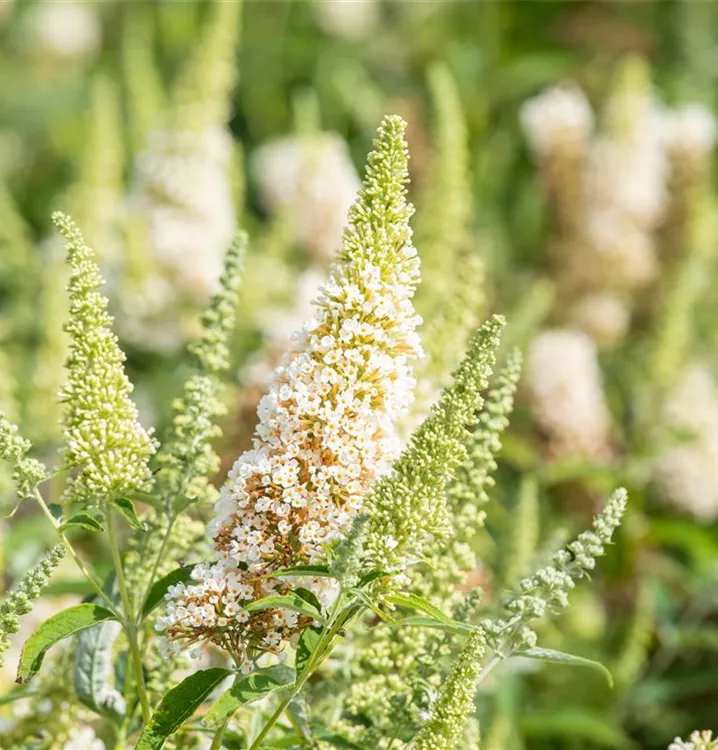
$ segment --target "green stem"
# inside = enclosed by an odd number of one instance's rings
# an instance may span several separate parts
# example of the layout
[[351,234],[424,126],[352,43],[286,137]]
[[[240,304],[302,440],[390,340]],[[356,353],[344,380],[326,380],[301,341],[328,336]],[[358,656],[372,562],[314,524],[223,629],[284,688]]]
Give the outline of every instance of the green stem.
[[128,709],[123,717],[121,724],[118,730],[117,741],[115,750],[125,750],[126,746],[125,742],[129,727],[131,726],[135,715],[135,707],[132,706],[131,697],[133,670],[126,668],[124,677],[123,694]]
[[308,680],[330,654],[340,639],[337,636],[354,614],[351,607],[347,607],[327,631],[328,624],[335,617],[342,598],[341,594],[336,601],[329,620],[325,629],[301,676],[290,692],[273,713],[248,750],[257,750],[261,743]]
[[488,676],[493,670],[505,657],[497,651],[494,655],[484,666],[481,670],[476,680],[475,684],[477,688]]
[[[167,503],[166,509],[169,522],[163,538],[162,543],[155,560],[144,592],[140,601],[144,603],[152,586],[160,564],[162,561],[170,539],[172,530],[181,510],[178,512],[174,503]],[[186,467],[182,475],[181,488],[179,492],[180,497],[185,495],[190,482],[193,477],[193,465]],[[190,447],[190,452],[193,452],[196,448],[198,440],[195,438]],[[138,613],[138,624],[141,624],[143,617],[141,610]]]
[[151,715],[150,705],[145,683],[141,656],[139,646],[137,629],[134,619],[132,604],[125,578],[120,556],[113,510],[109,506],[105,512],[110,547],[124,613],[124,620],[123,624],[127,635],[141,710],[145,724],[149,722]]
[[[164,557],[174,524],[178,516],[173,515],[170,519],[160,548],[153,565],[144,593],[139,601],[143,603],[146,599],[155,580],[155,577],[159,568],[160,564]],[[143,618],[141,607],[137,619],[138,625],[142,622]]]
[[230,719],[228,716],[222,725],[217,731],[214,737],[211,745],[209,750],[219,750],[222,745],[222,741]]
[[34,496],[39,506],[43,513],[48,519],[60,538],[78,568],[100,598],[120,622],[122,622],[122,618],[115,605],[109,597],[103,590],[99,581],[95,578],[74,549],[64,533],[59,527],[57,521],[49,509],[38,489],[34,488]]

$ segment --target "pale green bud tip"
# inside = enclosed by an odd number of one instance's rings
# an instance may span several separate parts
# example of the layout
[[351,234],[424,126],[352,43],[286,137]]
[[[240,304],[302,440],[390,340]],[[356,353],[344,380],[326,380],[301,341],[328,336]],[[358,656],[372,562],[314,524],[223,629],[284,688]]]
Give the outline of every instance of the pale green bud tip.
[[58,230],[68,243],[67,247],[68,261],[72,267],[76,261],[92,257],[92,251],[85,243],[80,231],[72,219],[67,215],[59,211],[52,213],[52,220]]
[[201,369],[215,374],[225,371],[229,366],[229,338],[235,325],[238,293],[247,241],[247,233],[239,232],[225,254],[224,270],[220,280],[220,289],[213,297],[202,318],[202,334],[199,341],[189,346],[189,350],[196,359]]
[[485,640],[483,634],[479,629],[468,635],[466,643],[453,669],[431,711],[430,717],[415,739],[411,750],[459,750],[459,744],[462,739],[467,722],[474,711],[474,696],[476,689],[476,682],[481,670],[481,664],[485,651]]
[[414,208],[406,202],[406,186],[409,180],[408,163],[409,158],[408,149],[404,136],[406,124],[399,116],[388,116],[382,121],[373,144],[373,150],[368,156],[363,185],[358,197],[349,212],[349,225],[345,233],[340,260],[345,263],[354,262],[361,266],[368,262],[377,265],[384,270],[391,270],[408,276],[404,279],[399,279],[399,283],[410,282],[413,287],[418,283],[418,261],[415,250],[410,248],[411,230],[408,224]]
[[369,517],[368,513],[363,513],[355,518],[346,536],[337,547],[335,556],[330,565],[330,572],[347,587],[351,587],[356,583],[357,577],[362,561],[363,546],[369,523]]
[[481,391],[487,387],[495,359],[495,354],[505,322],[501,316],[494,316],[477,331],[466,355],[454,373],[452,384],[444,390],[438,403],[433,407],[430,415],[414,433],[407,447],[393,467],[392,473],[376,484],[367,503],[372,518],[367,543],[367,552],[377,565],[386,570],[399,570],[404,567],[407,557],[418,553],[429,535],[444,536],[449,523],[444,488],[467,457],[466,444],[470,436],[467,428],[475,423],[482,404]]

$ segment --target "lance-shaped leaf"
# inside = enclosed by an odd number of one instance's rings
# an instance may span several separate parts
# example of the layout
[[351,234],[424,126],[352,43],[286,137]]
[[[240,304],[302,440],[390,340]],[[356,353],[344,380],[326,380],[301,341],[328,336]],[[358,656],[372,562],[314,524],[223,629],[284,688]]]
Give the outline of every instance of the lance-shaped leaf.
[[114,615],[108,610],[95,604],[85,603],[66,609],[51,617],[40,626],[25,643],[21,655],[18,670],[17,682],[23,683],[29,681],[38,671],[46,653],[51,646],[67,637],[99,623],[115,619]]
[[133,502],[129,498],[119,497],[112,503],[116,509],[134,529],[144,529],[144,525],[137,515]]
[[71,517],[61,525],[60,530],[64,532],[69,528],[76,527],[83,528],[87,530],[99,532],[103,531],[103,527],[99,521],[94,517],[87,513],[77,513]]
[[455,625],[454,621],[437,607],[424,598],[415,594],[410,594],[392,593],[387,597],[388,601],[398,606],[409,608],[422,612],[427,615],[432,619],[438,622],[450,627]]
[[542,648],[531,648],[518,652],[517,655],[541,661],[572,666],[581,666],[591,668],[600,672],[605,676],[610,686],[613,687],[613,678],[611,673],[604,665],[597,661],[555,650]]
[[412,616],[396,621],[400,625],[422,627],[439,630],[456,635],[469,635],[472,631],[471,627],[463,623],[451,619],[449,622],[437,620],[431,617]]
[[163,601],[165,595],[170,587],[179,583],[185,583],[190,580],[191,575],[194,565],[186,565],[178,568],[158,580],[152,585],[142,608],[142,615],[146,617],[149,614]]
[[290,684],[294,681],[295,673],[293,669],[283,665],[279,665],[262,670],[259,670],[236,682],[214,703],[204,718],[202,723],[211,728],[218,728],[242,705],[257,699],[277,689]]
[[166,694],[139,738],[134,750],[159,750],[168,738],[178,730],[186,720],[190,718],[219,684],[232,673],[228,670],[217,667],[199,671],[189,676]]
[[322,620],[321,612],[314,606],[298,595],[293,593],[284,595],[274,595],[266,597],[250,603],[243,608],[248,612],[254,612],[269,609],[286,609],[294,611],[317,620]]
[[309,627],[303,631],[298,643],[295,658],[295,667],[298,679],[302,675],[309,661],[321,638],[321,630]]

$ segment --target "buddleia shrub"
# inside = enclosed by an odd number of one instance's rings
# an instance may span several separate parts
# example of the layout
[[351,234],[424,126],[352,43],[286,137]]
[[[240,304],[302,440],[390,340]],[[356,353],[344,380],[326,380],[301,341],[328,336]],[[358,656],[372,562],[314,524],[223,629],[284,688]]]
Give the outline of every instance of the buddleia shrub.
[[[272,375],[259,407],[252,448],[240,455],[216,490],[218,421],[225,413],[222,390],[237,307],[246,236],[240,233],[227,251],[219,286],[202,318],[199,338],[188,347],[189,374],[172,403],[172,420],[162,436],[141,426],[94,252],[68,215],[52,217],[64,240],[69,273],[66,378],[59,395],[63,444],[56,464],[47,467],[31,457],[32,446],[5,417],[0,424],[2,457],[11,463],[19,502],[36,505],[58,538],[58,546],[17,585],[0,608],[3,649],[63,555],[67,553],[91,591],[84,601],[52,615],[23,644],[17,680],[27,686],[53,684],[48,651],[61,641],[74,666],[63,718],[74,721],[88,747],[190,748],[206,740],[214,748],[322,747],[446,750],[476,746],[475,695],[478,687],[502,661],[518,656],[603,669],[598,663],[541,647],[535,624],[569,605],[569,592],[591,572],[611,541],[626,509],[626,491],[617,489],[588,530],[530,571],[531,553],[515,548],[509,569],[522,577],[490,605],[481,603],[480,587],[467,585],[477,565],[473,539],[481,529],[521,367],[521,354],[498,349],[506,322],[497,314],[476,328],[454,370],[426,416],[407,438],[401,429],[412,409],[416,363],[423,354],[413,296],[420,283],[420,257],[412,242],[405,122],[393,115],[382,121],[338,252],[313,310]],[[93,566],[76,543],[77,529],[102,536],[113,564],[109,573]],[[49,503],[44,484],[59,469],[66,485],[59,503]],[[52,730],[29,721],[27,734],[52,747]],[[520,500],[526,520],[537,498],[527,489]]]

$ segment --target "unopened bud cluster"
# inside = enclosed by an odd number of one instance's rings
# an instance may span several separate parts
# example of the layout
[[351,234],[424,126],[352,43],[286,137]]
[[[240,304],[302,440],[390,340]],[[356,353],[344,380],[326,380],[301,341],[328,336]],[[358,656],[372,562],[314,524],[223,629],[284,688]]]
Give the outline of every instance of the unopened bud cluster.
[[12,465],[12,477],[18,496],[23,499],[28,497],[34,489],[46,476],[45,467],[38,461],[27,456],[32,446],[30,442],[19,435],[18,427],[7,419],[4,415],[0,413],[0,458]]
[[11,636],[20,630],[20,617],[30,612],[32,608],[32,602],[40,597],[43,589],[48,583],[51,576],[66,553],[64,545],[57,545],[23,578],[0,605],[0,667],[4,662],[4,653],[9,648]]
[[507,615],[501,618],[485,620],[482,625],[489,643],[506,655],[518,649],[536,646],[536,635],[530,626],[532,621],[541,618],[567,606],[569,593],[575,586],[575,581],[587,575],[595,568],[596,558],[603,555],[622,519],[627,506],[627,493],[623,488],[614,492],[603,511],[594,520],[592,530],[581,533],[578,538],[556,553],[549,564],[519,583],[518,591],[503,604]]

